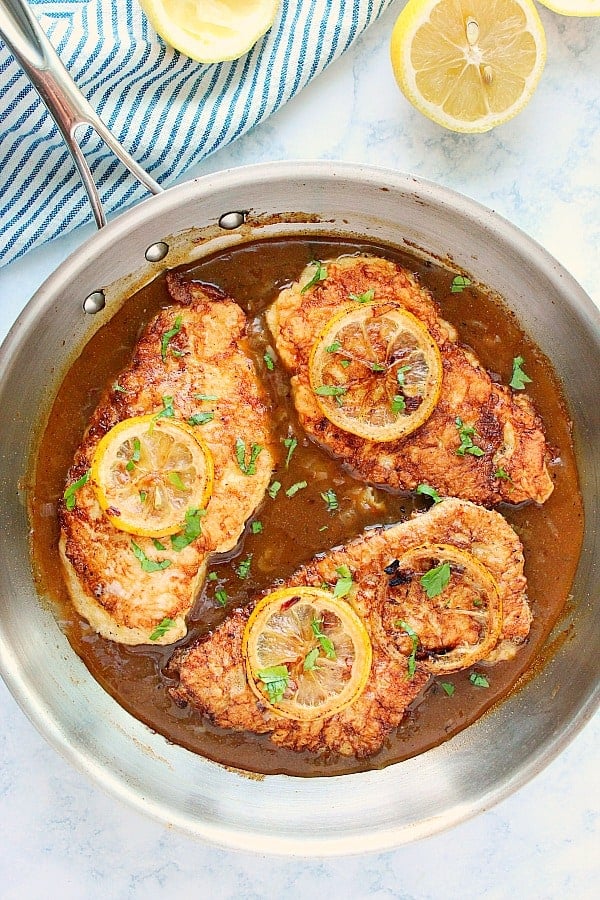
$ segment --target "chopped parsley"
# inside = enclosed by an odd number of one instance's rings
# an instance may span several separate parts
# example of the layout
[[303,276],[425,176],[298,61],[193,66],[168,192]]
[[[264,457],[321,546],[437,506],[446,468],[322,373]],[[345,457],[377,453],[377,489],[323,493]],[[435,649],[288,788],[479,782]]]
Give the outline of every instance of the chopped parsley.
[[303,294],[315,285],[327,278],[327,270],[325,266],[323,266],[321,262],[317,260],[313,260],[312,265],[315,265],[315,270],[311,278],[304,286],[299,293]]
[[407,364],[399,367],[396,373],[396,379],[399,386],[405,386],[405,375],[411,368],[411,364]]
[[334,342],[327,347],[326,348],[326,352],[331,353],[335,353],[339,352],[342,348],[342,344],[337,340],[334,341]]
[[163,409],[161,410],[153,416],[154,420],[156,421],[161,418],[171,418],[175,416],[175,411],[173,405],[173,397],[165,395],[162,398],[163,405]]
[[337,658],[333,642],[326,636],[322,630],[323,623],[323,619],[313,619],[311,622],[311,628],[323,651],[328,658],[334,660]]
[[248,554],[245,560],[243,560],[235,571],[240,579],[246,579],[249,575],[252,559],[252,554]]
[[149,637],[149,641],[156,641],[175,625],[175,621],[167,617],[165,617],[156,627]]
[[402,395],[399,394],[394,396],[390,404],[391,410],[394,414],[397,414],[405,411],[406,406],[405,399]]
[[199,400],[202,401],[217,401],[218,397],[215,395],[203,394],[199,393],[194,395],[194,398]]
[[269,486],[268,491],[269,496],[271,499],[275,499],[280,490],[282,486],[279,481],[273,481],[271,485]]
[[320,496],[325,503],[328,512],[332,512],[338,510],[339,506],[339,502],[336,493],[332,489],[328,488],[325,492],[321,492]]
[[364,304],[370,302],[374,299],[375,293],[374,289],[369,289],[361,294],[351,293],[349,295],[350,299],[361,304]]
[[262,533],[263,529],[263,525],[260,520],[256,520],[251,523],[251,530],[254,535]]
[[221,606],[225,606],[228,599],[227,593],[225,589],[221,588],[215,592],[215,598]]
[[445,682],[441,681],[440,684],[443,690],[447,696],[452,697],[455,691],[455,685],[449,682]]
[[495,478],[505,480],[512,480],[509,475],[503,467],[498,467],[493,473]]
[[412,650],[407,662],[407,667],[408,677],[411,678],[414,676],[416,669],[416,654],[419,643],[419,638],[417,634],[408,623],[403,620],[399,620],[394,623],[395,627],[401,628],[410,638],[412,646]]
[[140,563],[142,570],[147,573],[153,573],[168,568],[172,563],[172,561],[168,559],[164,559],[158,562],[147,557],[142,548],[132,540],[131,545],[134,554]]
[[386,365],[384,364],[379,363],[375,362],[376,363],[371,363],[369,367],[370,367],[371,371],[376,372],[382,372],[386,371]]
[[471,279],[466,276],[462,275],[456,275],[453,279],[451,283],[451,293],[461,293],[464,289],[472,284]]
[[126,393],[127,393],[126,389],[121,386],[118,382],[114,382],[112,386],[113,391],[117,392]]
[[201,535],[201,518],[206,515],[206,510],[195,507],[191,507],[185,512],[184,529],[179,533],[171,536],[171,544],[173,549],[178,552],[186,547]]
[[516,390],[524,390],[527,383],[531,383],[532,379],[523,371],[522,367],[524,363],[524,359],[522,356],[518,356],[513,359],[513,366],[512,377],[510,383],[510,387]]
[[183,481],[179,472],[173,471],[174,472],[169,472],[167,476],[168,480],[177,490],[182,491],[186,491],[186,486]]
[[238,437],[235,443],[235,455],[240,469],[244,474],[249,476],[256,474],[256,460],[264,448],[260,444],[252,443],[250,450],[250,456],[248,461],[246,461],[246,446],[244,440]]
[[165,545],[160,542],[157,538],[153,538],[152,541],[155,548],[159,551],[163,551],[167,549]]
[[163,362],[166,362],[168,350],[170,349],[172,353],[177,356],[181,356],[181,352],[172,347],[170,348],[169,345],[172,339],[180,332],[182,325],[182,316],[177,316],[174,321],[174,324],[172,328],[164,332],[161,338],[161,355]]
[[416,489],[416,493],[422,495],[430,497],[433,500],[434,504],[440,503],[442,499],[436,489],[425,483],[420,483]]
[[138,437],[133,437],[133,449],[132,454],[130,458],[125,467],[128,472],[132,472],[134,469],[136,464],[139,463],[141,456],[141,443]]
[[316,667],[316,661],[319,655],[320,651],[320,647],[314,647],[306,656],[304,660],[303,667],[304,671],[313,671]]
[[268,370],[269,371],[273,371],[275,367],[274,359],[268,351],[263,354],[263,359]]
[[451,570],[448,562],[444,562],[425,573],[420,579],[420,583],[424,589],[429,599],[436,597],[446,588],[449,583],[451,575]]
[[209,411],[192,414],[188,419],[188,424],[194,426],[198,426],[206,424],[214,419],[215,412]]
[[474,671],[469,675],[469,681],[475,686],[485,688],[489,688],[489,682],[487,678],[482,674],[478,672]]
[[456,417],[455,423],[461,442],[459,448],[455,451],[456,455],[463,456],[469,454],[479,458],[484,455],[485,451],[474,444],[473,437],[476,433],[474,426],[465,425],[460,417]]
[[90,470],[87,470],[79,479],[65,489],[63,496],[65,503],[66,510],[73,510],[76,505],[76,492],[86,484],[89,479],[90,474]]
[[290,486],[285,492],[286,496],[290,498],[294,496],[297,492],[307,487],[307,481],[299,481]]
[[344,368],[348,368],[351,364],[351,360],[347,358],[343,358],[345,359],[340,360],[340,365]]
[[315,393],[320,396],[333,397],[339,397],[345,394],[348,390],[348,386],[338,385],[321,385],[315,389]]
[[353,585],[353,579],[350,570],[347,565],[342,565],[335,570],[339,577],[336,582],[333,593],[335,597],[341,598],[347,595],[350,591]]
[[288,686],[290,678],[290,674],[286,665],[276,665],[264,669],[256,673],[256,677],[262,681],[265,686],[269,699],[271,703],[277,703],[281,701]]
[[296,448],[298,443],[296,437],[288,437],[283,440],[284,445],[288,451],[285,462],[285,467],[288,468],[293,454]]
[[212,581],[216,581],[218,580],[218,576],[217,572],[213,571],[212,571],[207,575],[207,580]]

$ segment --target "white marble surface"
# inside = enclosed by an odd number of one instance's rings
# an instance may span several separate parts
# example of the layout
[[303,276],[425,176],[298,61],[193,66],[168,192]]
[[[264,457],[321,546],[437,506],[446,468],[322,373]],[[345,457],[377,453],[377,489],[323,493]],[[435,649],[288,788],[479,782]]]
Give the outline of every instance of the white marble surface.
[[[600,869],[598,747],[600,716],[596,717],[543,772],[509,799],[449,832],[382,854],[330,860],[290,860],[218,850],[174,833],[118,804],[68,766],[39,736],[0,683],[0,896],[7,900],[49,897],[86,898],[174,897],[181,894],[211,898],[300,898],[323,893],[332,898],[461,898],[466,896],[544,898],[596,897]],[[331,158],[389,166],[436,180],[482,202],[514,222],[558,257],[600,306],[600,19],[564,19],[540,8],[548,39],[548,61],[540,87],[526,112],[491,134],[470,137],[451,134],[428,122],[409,106],[394,85],[388,60],[388,43],[393,21],[403,4],[399,2],[341,59],[279,113],[226,150],[209,159],[189,176],[246,163],[274,159]],[[0,338],[39,284],[93,230],[88,227],[29,254],[24,259],[0,271]]]

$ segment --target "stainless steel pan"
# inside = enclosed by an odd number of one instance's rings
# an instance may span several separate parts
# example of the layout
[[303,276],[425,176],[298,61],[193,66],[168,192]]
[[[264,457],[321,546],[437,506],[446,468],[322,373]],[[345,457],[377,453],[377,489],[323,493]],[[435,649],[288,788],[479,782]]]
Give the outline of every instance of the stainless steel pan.
[[[116,797],[161,821],[217,844],[270,853],[325,855],[385,849],[438,831],[486,809],[522,785],[558,754],[598,707],[598,647],[600,624],[600,405],[598,401],[600,350],[600,314],[589,298],[552,257],[513,226],[477,204],[439,186],[390,171],[341,164],[297,162],[255,166],[211,175],[157,194],[104,227],[61,266],[32,298],[0,349],[0,669],[12,693],[39,730],[70,761]],[[568,616],[559,626],[571,633],[540,673],[500,706],[444,745],[384,770],[326,779],[298,779],[282,775],[252,780],[174,746],[126,713],[95,681],[72,650],[35,588],[28,549],[27,484],[36,440],[62,373],[96,327],[115,311],[129,289],[184,258],[200,257],[225,244],[297,232],[352,234],[424,248],[433,256],[451,259],[478,280],[500,293],[553,363],[563,383],[574,422],[580,476],[586,511],[585,541]],[[0,0],[3,27],[9,21],[16,51],[42,67],[55,86],[52,58],[22,7]],[[73,92],[62,71],[62,98]]]

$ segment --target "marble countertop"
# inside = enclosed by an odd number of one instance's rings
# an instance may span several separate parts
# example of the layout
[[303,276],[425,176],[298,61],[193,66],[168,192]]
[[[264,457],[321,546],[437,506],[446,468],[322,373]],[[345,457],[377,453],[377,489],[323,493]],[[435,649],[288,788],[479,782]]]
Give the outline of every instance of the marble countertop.
[[[216,849],[182,836],[120,805],[73,769],[40,737],[0,682],[0,866],[3,873],[1,895],[6,900],[59,896],[65,900],[192,895],[210,898],[302,898],[323,891],[330,898],[461,898],[465,896],[545,898],[593,897],[600,872],[598,745],[600,737],[600,716],[596,716],[543,772],[501,804],[447,832],[389,852],[342,859],[291,860]],[[388,44],[393,22],[403,4],[397,2],[347,53],[283,109],[254,130],[189,173],[190,177],[241,164],[278,159],[339,159],[391,167],[437,181],[478,200],[508,218],[550,251],[574,276],[600,307],[600,19],[566,19],[539,7],[548,37],[548,60],[542,81],[528,108],[510,123],[484,136],[462,136],[443,131],[411,108],[396,88],[388,60]],[[93,231],[88,226],[34,252],[0,271],[0,339],[46,276]]]

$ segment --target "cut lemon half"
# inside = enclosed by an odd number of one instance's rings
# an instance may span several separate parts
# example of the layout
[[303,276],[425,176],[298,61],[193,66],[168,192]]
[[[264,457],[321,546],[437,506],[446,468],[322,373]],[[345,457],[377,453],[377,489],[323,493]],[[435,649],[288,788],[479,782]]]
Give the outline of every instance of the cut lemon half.
[[346,601],[336,598],[326,590],[306,586],[279,589],[259,601],[248,620],[243,637],[242,647],[249,685],[256,696],[276,715],[300,721],[308,721],[331,716],[353,703],[364,690],[370,673],[372,655],[370,639],[362,620]]
[[393,70],[398,84],[409,101],[434,122],[457,132],[484,132],[507,121],[521,111],[533,95],[545,64],[546,44],[544,29],[532,0],[441,0],[409,0],[397,19],[392,33],[390,51]]
[[203,509],[209,501],[213,484],[213,460],[210,450],[188,425],[178,420],[147,415],[123,420],[106,433],[96,447],[91,466],[90,479],[101,507],[113,525],[123,531],[143,536],[158,537],[175,533],[181,530],[187,511],[192,508]]
[[496,580],[485,566],[470,553],[448,544],[425,544],[408,551],[386,569],[386,578],[382,580],[377,605],[372,619],[373,633],[392,656],[401,656],[409,660],[409,672],[417,662],[433,674],[449,673],[466,668],[484,659],[496,646],[502,630],[502,605]]
[[429,418],[439,399],[443,372],[440,351],[435,341],[421,321],[402,307],[389,303],[367,303],[342,310],[329,321],[314,343],[309,360],[309,380],[318,404],[326,417],[340,429],[370,441],[389,442],[406,436],[418,428]]
[[579,17],[596,16],[600,16],[600,0],[559,0],[559,3],[554,0],[540,0],[541,3],[549,9],[562,15]]
[[141,6],[155,30],[168,44],[194,60],[205,63],[215,63],[239,58],[247,52],[273,25],[281,0],[205,0],[198,2],[191,0],[139,0]]

